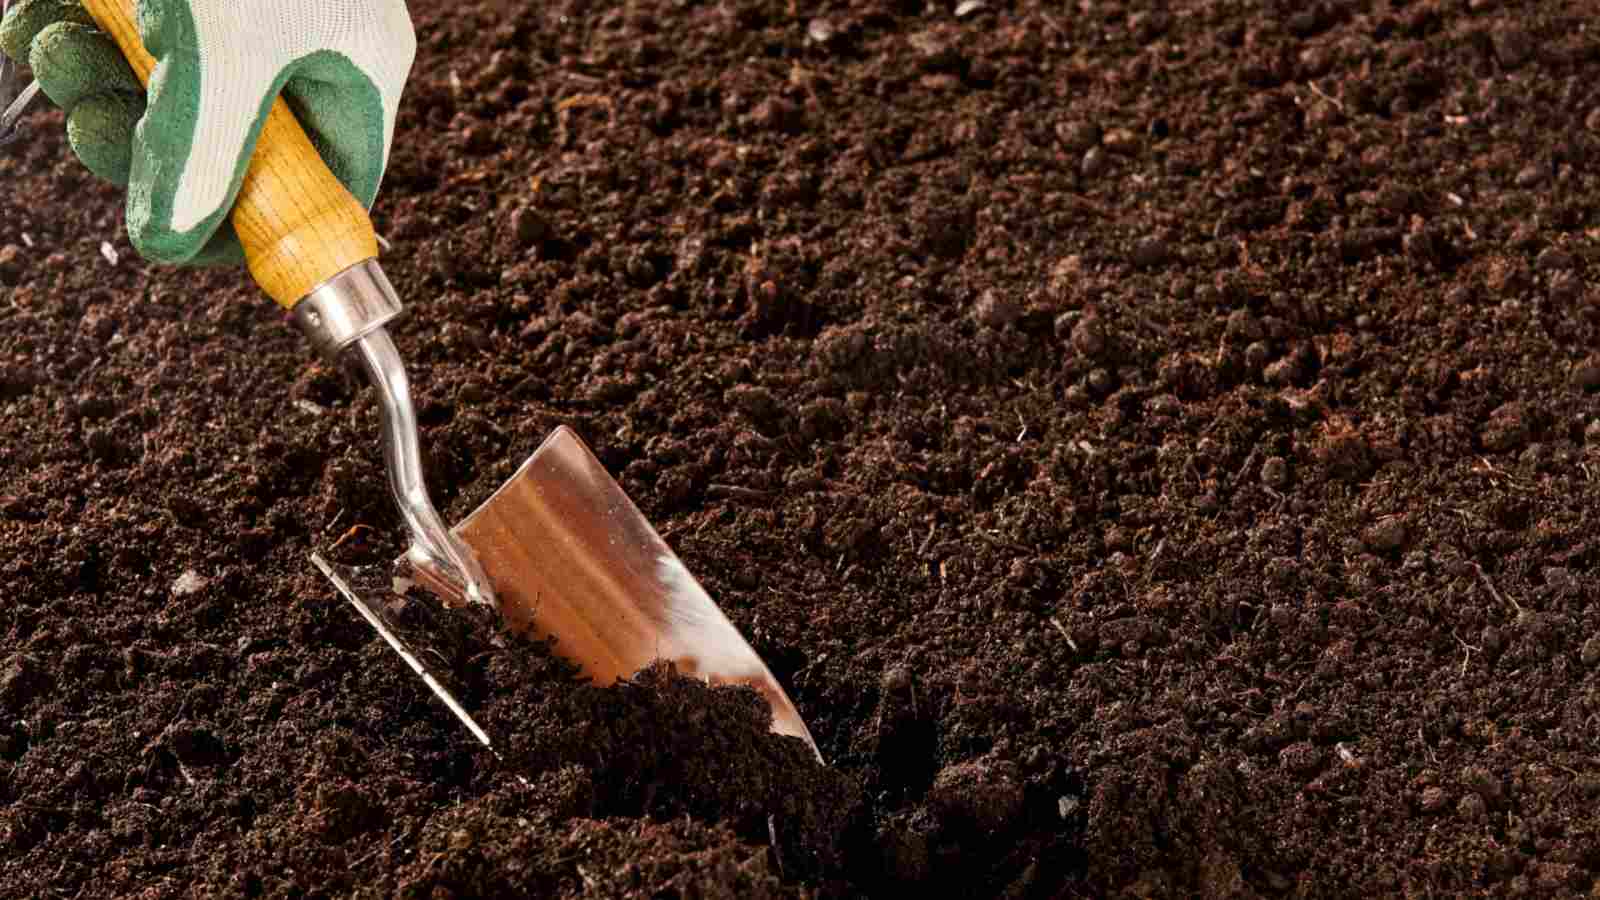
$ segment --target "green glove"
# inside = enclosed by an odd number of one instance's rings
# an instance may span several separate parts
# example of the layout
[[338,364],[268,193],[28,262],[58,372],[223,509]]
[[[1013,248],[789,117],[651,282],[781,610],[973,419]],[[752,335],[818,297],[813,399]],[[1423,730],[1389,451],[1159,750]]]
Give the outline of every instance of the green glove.
[[144,44],[157,61],[147,97],[113,40],[98,28],[78,0],[20,0],[0,21],[0,51],[29,62],[43,92],[67,113],[67,136],[76,155],[98,176],[128,189],[127,222],[134,247],[147,259],[176,265],[239,264],[244,256],[228,218],[272,100],[282,93],[333,173],[366,208],[374,201],[386,166],[398,102],[415,54],[415,34],[403,0],[279,0],[251,4],[238,0],[136,0],[137,21]]

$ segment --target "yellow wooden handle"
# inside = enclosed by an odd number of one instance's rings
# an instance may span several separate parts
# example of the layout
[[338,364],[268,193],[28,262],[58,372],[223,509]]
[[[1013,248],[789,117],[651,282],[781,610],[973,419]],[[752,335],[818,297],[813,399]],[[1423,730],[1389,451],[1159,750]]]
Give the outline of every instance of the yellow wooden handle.
[[[231,216],[245,253],[247,264],[258,285],[284,309],[291,309],[317,285],[353,265],[378,256],[376,234],[366,211],[327,167],[281,97],[274,102],[260,135]],[[134,0],[84,0],[84,4],[98,24],[112,36],[142,82],[147,84],[156,63],[144,47],[135,22]]]

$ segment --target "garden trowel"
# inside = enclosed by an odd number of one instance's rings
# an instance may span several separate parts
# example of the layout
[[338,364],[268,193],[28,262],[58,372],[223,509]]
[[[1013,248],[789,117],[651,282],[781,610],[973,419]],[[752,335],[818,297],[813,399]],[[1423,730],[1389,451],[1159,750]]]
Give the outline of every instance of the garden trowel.
[[[278,98],[267,116],[231,216],[253,277],[325,355],[355,360],[373,385],[381,401],[384,453],[392,491],[412,537],[406,560],[417,579],[447,602],[493,606],[508,629],[549,639],[595,683],[610,685],[661,659],[710,682],[750,685],[771,704],[774,729],[816,746],[797,711],[766,666],[575,434],[558,428],[504,486],[453,531],[445,528],[431,501],[423,476],[417,426],[404,365],[384,326],[402,311],[397,294],[377,263],[378,240],[366,210],[329,171],[287,105]],[[385,603],[318,557],[313,560],[485,745],[491,740],[424,665],[403,634],[385,621]],[[143,83],[148,81],[156,61],[143,49],[131,0],[83,0],[96,22],[113,37]]]
[[[590,680],[603,685],[626,679],[658,660],[671,662],[678,672],[713,683],[747,685],[765,697],[773,712],[773,731],[799,737],[817,752],[808,729],[776,678],[574,431],[562,425],[552,432],[511,478],[452,532],[479,561],[489,577],[503,624],[513,632],[553,640],[555,651],[578,664]],[[424,661],[430,635],[409,631],[394,613],[406,601],[406,577],[397,585],[381,566],[373,573],[333,565],[314,553],[313,561],[476,738],[492,748],[490,738]],[[457,583],[405,557],[395,564],[450,606],[469,602]]]

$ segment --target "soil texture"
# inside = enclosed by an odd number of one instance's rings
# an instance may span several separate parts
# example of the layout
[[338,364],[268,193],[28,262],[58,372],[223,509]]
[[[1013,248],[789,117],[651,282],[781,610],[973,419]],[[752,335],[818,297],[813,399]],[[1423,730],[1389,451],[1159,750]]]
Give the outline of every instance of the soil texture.
[[580,432],[789,689],[829,763],[819,767],[799,741],[771,736],[755,694],[707,687],[659,666],[611,689],[586,686],[540,644],[500,641],[483,621],[458,615],[450,677],[504,751],[484,753],[307,562],[311,550],[366,564],[400,553],[405,533],[387,493],[372,395],[323,362],[240,271],[184,272],[143,264],[126,240],[119,197],[70,157],[58,112],[39,110],[0,165],[0,897],[799,897],[1578,896],[1600,887],[1600,608],[1593,578],[1600,536],[1600,41],[1591,0],[1119,0],[490,2],[416,2],[419,51],[375,217],[410,315],[394,329],[411,369],[436,498],[452,522],[482,502],[559,423]]

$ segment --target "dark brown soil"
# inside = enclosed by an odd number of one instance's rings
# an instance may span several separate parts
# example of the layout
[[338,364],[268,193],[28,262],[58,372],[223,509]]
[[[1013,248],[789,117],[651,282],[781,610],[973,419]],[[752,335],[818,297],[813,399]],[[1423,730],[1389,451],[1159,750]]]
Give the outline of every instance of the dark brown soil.
[[431,3],[416,2],[421,48],[376,217],[413,313],[396,334],[412,365],[438,497],[452,519],[476,505],[560,422],[582,433],[787,685],[832,766],[819,769],[795,741],[768,737],[757,700],[654,670],[611,690],[584,687],[539,646],[467,649],[451,664],[467,702],[508,747],[503,763],[482,752],[306,562],[315,547],[373,561],[398,553],[403,534],[385,490],[372,399],[312,359],[302,339],[238,272],[183,273],[141,265],[123,236],[119,200],[69,157],[57,113],[37,113],[0,173],[0,897],[339,895],[677,897],[904,896],[1581,895],[1600,886],[1600,607],[1596,599],[1600,333],[1600,42],[1590,1],[1010,2]]

